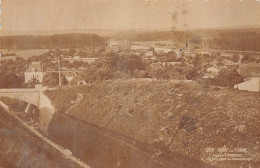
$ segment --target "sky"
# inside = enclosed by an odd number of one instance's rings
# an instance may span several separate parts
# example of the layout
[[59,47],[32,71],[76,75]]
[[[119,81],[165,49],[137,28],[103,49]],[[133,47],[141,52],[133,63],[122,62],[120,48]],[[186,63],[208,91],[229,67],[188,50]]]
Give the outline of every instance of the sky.
[[187,24],[190,29],[199,29],[225,27],[247,26],[254,25],[260,26],[260,0],[173,0],[2,0],[1,9],[2,7],[2,31],[41,31],[64,30],[91,29],[146,29],[150,30],[187,29]]

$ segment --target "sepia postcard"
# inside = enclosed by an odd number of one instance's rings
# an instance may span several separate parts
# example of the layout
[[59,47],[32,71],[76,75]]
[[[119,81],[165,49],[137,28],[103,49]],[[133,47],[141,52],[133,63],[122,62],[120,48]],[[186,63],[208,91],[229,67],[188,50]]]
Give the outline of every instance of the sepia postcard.
[[260,168],[260,0],[0,0],[0,168]]

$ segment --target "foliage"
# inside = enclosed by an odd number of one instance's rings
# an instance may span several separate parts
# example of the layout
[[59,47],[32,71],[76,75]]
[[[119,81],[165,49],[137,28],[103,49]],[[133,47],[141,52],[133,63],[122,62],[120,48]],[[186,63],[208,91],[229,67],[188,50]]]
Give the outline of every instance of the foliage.
[[59,78],[58,73],[49,73],[45,74],[45,75],[42,82],[43,84],[43,85],[51,87],[57,86],[59,83]]
[[250,54],[247,54],[242,58],[241,62],[245,64],[253,63],[260,64],[260,59],[259,55]]
[[76,51],[77,50],[72,48],[68,50],[68,54],[69,56],[73,56],[76,52]]
[[116,53],[108,53],[100,58],[96,63],[89,65],[85,71],[84,70],[83,78],[84,78],[86,82],[92,82],[98,80],[105,80],[115,78],[127,78],[134,77],[134,72],[140,71],[145,69],[145,64],[141,58],[141,57],[133,55],[125,56],[121,56]]
[[68,83],[68,82],[65,76],[61,76],[61,84],[63,85],[67,85]]
[[230,60],[236,63],[238,63],[240,58],[238,54],[233,54]]
[[159,62],[180,62],[182,59],[178,57],[177,56],[176,52],[172,51],[170,52],[169,52],[166,54],[158,54],[157,57]]
[[149,73],[145,70],[135,70],[134,73],[134,77],[137,78],[148,78],[149,77]]
[[18,88],[23,86],[23,78],[19,77],[15,74],[11,72],[4,73],[2,70],[0,73],[0,88]]
[[0,65],[0,88],[15,88],[22,87],[24,84],[24,73],[26,69],[26,65],[28,62],[22,58],[20,57],[18,57],[14,60],[9,59],[7,60],[1,60]]
[[90,66],[85,70],[83,74],[83,78],[84,78],[86,82],[92,82],[98,80],[106,80],[112,78],[112,73],[111,68],[110,68],[107,66],[103,66],[99,67],[96,65],[92,65]]
[[228,87],[232,87],[236,84],[243,82],[244,82],[244,78],[240,76],[237,70],[235,69],[230,70],[228,69],[224,69],[222,70],[221,70],[215,78],[210,81],[210,83],[214,85]]
[[192,37],[190,41],[192,43],[196,44],[200,44],[201,42],[201,37],[196,35]]
[[14,48],[14,46],[18,49],[29,49],[50,48],[78,48],[88,46],[101,46],[106,44],[106,38],[100,37],[94,34],[58,34],[60,35],[44,36],[28,36],[30,35],[24,36],[4,36],[0,37],[1,48]]
[[188,78],[186,77],[189,72],[190,67],[187,65],[183,63],[178,65],[165,65],[158,63],[154,65],[156,66],[151,66],[150,70],[149,68],[149,73],[151,77],[158,79],[159,79],[171,80],[169,79],[181,80]]
[[240,29],[236,30],[223,30],[216,33],[215,36],[211,42],[211,48],[215,48],[224,50],[253,51],[260,51],[260,32],[259,30],[249,29],[244,29],[238,30]]

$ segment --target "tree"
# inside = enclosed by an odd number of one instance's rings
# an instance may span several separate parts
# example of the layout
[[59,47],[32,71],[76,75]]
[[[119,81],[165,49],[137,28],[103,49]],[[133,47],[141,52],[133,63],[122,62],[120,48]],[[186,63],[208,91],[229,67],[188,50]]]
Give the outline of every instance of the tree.
[[149,72],[149,73],[151,77],[161,80],[159,79],[164,79],[169,80],[170,78],[169,73],[169,69],[168,69],[162,65],[160,64],[155,64],[154,66],[150,67]]
[[20,57],[18,57],[14,60],[2,60],[0,64],[0,87],[3,88],[18,88],[23,86],[24,80],[24,72],[26,68],[27,61]]
[[40,83],[38,79],[34,77],[28,82],[30,83],[34,86],[36,85],[34,84],[39,84]]
[[59,83],[59,78],[58,73],[47,73],[44,77],[42,82],[43,84],[43,85],[51,87],[57,86]]
[[168,67],[169,77],[171,79],[182,80],[186,79],[187,73],[188,75],[188,70],[189,70],[187,65],[182,63],[181,65],[177,65],[173,66],[172,65]]
[[232,61],[236,63],[238,63],[240,58],[241,57],[237,54],[233,54],[231,58],[231,62]]
[[[58,73],[54,72],[50,73],[47,73],[44,77],[42,82],[43,84],[43,85],[51,87],[57,86],[59,83],[59,77]],[[68,82],[65,76],[63,75],[61,75],[61,85],[64,86],[62,85],[67,85],[68,83]]]
[[61,79],[61,85],[63,86],[68,84],[68,82],[65,76],[62,76]]
[[33,56],[29,58],[28,61],[31,62],[39,62],[40,61],[40,57],[38,56]]
[[201,42],[201,37],[196,35],[195,35],[191,38],[190,42],[196,44],[202,43]]
[[134,73],[134,77],[137,78],[145,78],[149,76],[148,72],[144,70],[135,70]]
[[84,71],[82,75],[86,82],[92,82],[97,80],[96,73],[97,68],[96,65],[92,65],[94,64],[91,65]]
[[69,56],[73,56],[76,52],[76,50],[72,48],[68,50],[68,54]]
[[112,78],[112,72],[111,68],[107,67],[109,66],[105,66],[100,68],[96,71],[96,74],[97,80],[107,80]]
[[76,69],[77,68],[81,67],[85,64],[81,61],[77,61],[76,59],[73,63],[73,65]]
[[237,70],[235,69],[230,70],[228,69],[224,69],[220,71],[216,77],[216,78],[211,81],[211,84],[219,86],[232,87],[236,84],[243,82],[244,82],[244,78],[240,76]]
[[84,72],[83,77],[84,78],[86,82],[91,82],[99,80],[104,80],[111,79],[113,77],[113,73],[111,72],[113,72],[111,68],[107,66],[102,66],[100,67],[94,64],[93,64],[88,67],[87,68]]
[[23,81],[23,79],[19,77],[15,74],[10,72],[6,73],[5,74],[2,70],[0,73],[0,88],[17,88],[22,87]]

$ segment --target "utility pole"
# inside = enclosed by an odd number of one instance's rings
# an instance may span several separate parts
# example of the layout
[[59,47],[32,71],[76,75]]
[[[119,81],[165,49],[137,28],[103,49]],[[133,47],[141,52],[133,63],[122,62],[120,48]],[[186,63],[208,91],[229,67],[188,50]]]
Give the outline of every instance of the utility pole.
[[59,77],[59,85],[61,88],[61,77],[60,64],[60,56],[58,56],[58,63]]

